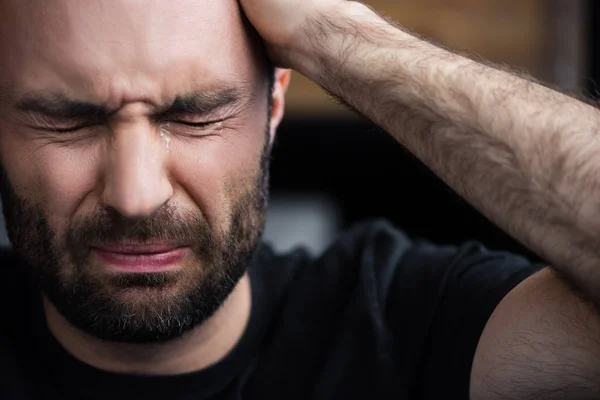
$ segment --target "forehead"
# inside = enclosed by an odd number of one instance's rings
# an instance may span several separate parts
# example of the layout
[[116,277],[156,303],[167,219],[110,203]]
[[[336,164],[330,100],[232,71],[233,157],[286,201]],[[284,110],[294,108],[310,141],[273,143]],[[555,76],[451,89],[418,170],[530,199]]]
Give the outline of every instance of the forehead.
[[116,102],[140,100],[155,101],[200,88],[209,87],[215,82],[249,82],[258,75],[260,58],[255,41],[251,39],[244,23],[236,0],[1,0],[0,5],[0,84],[22,90],[50,90],[107,102]]

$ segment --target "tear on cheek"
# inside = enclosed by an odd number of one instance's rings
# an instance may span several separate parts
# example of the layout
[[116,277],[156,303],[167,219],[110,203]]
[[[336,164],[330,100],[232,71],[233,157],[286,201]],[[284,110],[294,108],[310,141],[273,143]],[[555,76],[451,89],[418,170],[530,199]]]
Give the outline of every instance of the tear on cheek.
[[166,124],[160,128],[160,136],[163,141],[164,141],[166,150],[168,153],[170,150],[170,144],[172,140],[172,139],[171,135],[168,130],[169,125],[168,123]]

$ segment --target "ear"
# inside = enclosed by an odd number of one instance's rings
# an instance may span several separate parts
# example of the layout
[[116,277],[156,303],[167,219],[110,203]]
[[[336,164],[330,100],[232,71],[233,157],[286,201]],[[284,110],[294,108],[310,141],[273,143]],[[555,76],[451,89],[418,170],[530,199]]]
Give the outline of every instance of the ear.
[[275,80],[272,95],[271,121],[270,134],[270,145],[272,145],[276,134],[276,132],[284,115],[285,107],[285,98],[291,78],[292,71],[289,69],[275,68]]

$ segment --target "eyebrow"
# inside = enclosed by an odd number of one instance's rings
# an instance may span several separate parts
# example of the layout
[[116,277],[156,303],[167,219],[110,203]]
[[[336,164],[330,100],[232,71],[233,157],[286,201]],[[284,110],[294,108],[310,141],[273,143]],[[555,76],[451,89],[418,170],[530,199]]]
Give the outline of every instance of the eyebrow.
[[[72,99],[60,94],[54,93],[40,92],[42,93],[27,94],[17,101],[15,107],[21,111],[41,114],[52,118],[69,119],[107,118],[118,111],[118,109],[110,109],[105,106],[89,102]],[[162,115],[177,114],[205,115],[229,107],[233,107],[241,103],[245,96],[245,90],[237,88],[228,88],[209,92],[192,92],[183,95],[177,96],[171,104],[161,108],[158,114]]]
[[181,114],[204,115],[209,114],[228,107],[233,107],[240,104],[246,96],[244,90],[236,88],[229,88],[211,92],[194,92],[176,97],[172,104],[160,114]]
[[106,117],[112,113],[112,111],[103,106],[87,102],[70,99],[60,94],[48,93],[27,94],[16,103],[16,108],[22,111],[39,113],[49,117],[65,119],[88,118],[92,117],[97,118],[102,117]]

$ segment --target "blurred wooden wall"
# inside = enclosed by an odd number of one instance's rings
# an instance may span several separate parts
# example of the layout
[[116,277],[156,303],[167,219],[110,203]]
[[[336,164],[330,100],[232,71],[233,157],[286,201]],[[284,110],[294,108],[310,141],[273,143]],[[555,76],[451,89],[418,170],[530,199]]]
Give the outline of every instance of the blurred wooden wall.
[[[572,63],[581,63],[582,35],[578,26],[583,10],[581,0],[365,0],[367,4],[410,29],[445,45],[479,55],[494,62],[507,64],[531,74],[539,79],[557,84],[576,85],[580,66]],[[288,114],[297,117],[339,117],[347,113],[344,109],[322,93],[318,87],[299,74],[295,73],[288,97]]]

